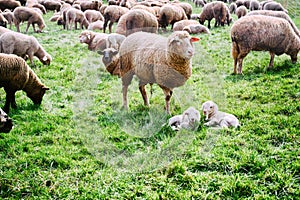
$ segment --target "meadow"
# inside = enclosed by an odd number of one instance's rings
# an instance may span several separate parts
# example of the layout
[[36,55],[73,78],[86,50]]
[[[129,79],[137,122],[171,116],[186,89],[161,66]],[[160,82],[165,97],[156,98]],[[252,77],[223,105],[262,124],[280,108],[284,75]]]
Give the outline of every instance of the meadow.
[[[24,92],[16,92],[17,109],[11,109],[9,114],[15,123],[11,133],[0,133],[0,199],[7,199],[300,199],[300,131],[300,61],[293,65],[287,55],[276,56],[274,69],[266,70],[269,60],[269,52],[251,52],[244,60],[243,75],[233,75],[233,60],[231,56],[230,26],[211,28],[211,34],[196,35],[202,40],[194,45],[196,52],[193,60],[193,74],[183,87],[175,88],[171,103],[171,115],[180,114],[191,105],[200,110],[203,101],[212,100],[219,104],[219,109],[236,115],[241,123],[240,129],[218,130],[204,127],[204,115],[198,129],[194,131],[183,130],[175,132],[165,124],[170,116],[164,112],[164,95],[160,88],[154,84],[149,108],[142,105],[143,101],[138,89],[138,82],[135,78],[129,88],[129,111],[121,110],[122,101],[121,82],[119,78],[111,75],[106,71],[99,55],[88,50],[86,45],[79,42],[80,30],[68,31],[48,20],[54,14],[50,12],[43,16],[47,24],[44,33],[34,33],[30,27],[29,35],[34,35],[53,58],[51,66],[44,66],[36,59],[33,69],[45,85],[51,88],[45,95],[41,106],[36,108]],[[300,15],[298,0],[286,5],[296,26],[300,28]],[[0,89],[0,105],[3,106],[5,101],[5,91]],[[194,8],[194,13],[200,13],[201,8]],[[24,23],[20,31],[25,29]]]

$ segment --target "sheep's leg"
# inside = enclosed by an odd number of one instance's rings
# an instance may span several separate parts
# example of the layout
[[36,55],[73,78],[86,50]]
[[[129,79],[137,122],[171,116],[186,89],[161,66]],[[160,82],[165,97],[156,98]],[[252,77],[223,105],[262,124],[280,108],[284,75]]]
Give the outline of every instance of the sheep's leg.
[[33,59],[34,61],[34,57],[33,53],[29,53],[27,54],[28,56],[32,67],[33,65],[34,67],[34,63]]
[[14,22],[15,26],[16,26],[17,32],[20,32],[20,23],[18,22]]
[[211,21],[212,20],[208,20],[208,26],[209,30],[211,27],[210,23]]
[[128,87],[132,80],[134,73],[129,71],[129,72],[126,73],[122,78],[122,85],[123,101],[123,108],[127,110],[128,110],[128,101],[127,99]]
[[25,33],[26,32],[27,33],[30,25],[31,23],[28,21],[26,29]]
[[270,60],[268,68],[269,69],[273,68],[274,64],[274,61],[275,53],[271,52],[269,52],[270,54]]
[[149,106],[149,102],[145,88],[145,85],[141,85],[139,88],[139,89],[144,101],[144,105],[147,106]]
[[103,27],[103,33],[105,33],[108,22],[109,21],[105,19]]
[[232,44],[232,49],[231,53],[234,60],[234,74],[237,74],[237,68],[236,70],[237,66],[237,62],[238,52],[238,48],[236,42],[233,41]]
[[159,85],[162,89],[164,93],[165,97],[165,109],[168,114],[170,114],[170,100],[172,96],[172,92],[173,94],[172,90],[171,90],[168,88],[161,85]]
[[113,22],[110,21],[109,26],[109,33],[112,33],[112,30]]
[[4,108],[3,107],[4,112],[9,113],[9,110],[11,104],[13,108],[16,108],[17,104],[16,106],[15,97],[15,92],[10,89],[6,88],[4,88],[4,89],[6,93],[6,100]]
[[34,32],[36,32],[35,25],[33,22],[32,25]]

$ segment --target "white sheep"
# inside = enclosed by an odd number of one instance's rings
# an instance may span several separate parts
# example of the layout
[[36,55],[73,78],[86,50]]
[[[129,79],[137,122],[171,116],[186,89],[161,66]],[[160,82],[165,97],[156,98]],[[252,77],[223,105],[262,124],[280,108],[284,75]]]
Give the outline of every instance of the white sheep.
[[200,120],[200,112],[193,107],[189,107],[188,109],[184,111],[181,115],[176,115],[170,118],[168,123],[170,127],[174,130],[186,129],[191,130],[196,130],[199,124]]
[[206,118],[204,119],[208,121],[209,122],[204,123],[205,126],[214,127],[226,128],[231,127],[237,128],[239,126],[239,122],[237,118],[234,115],[227,113],[219,111],[218,108],[217,104],[212,101],[207,101],[202,104],[202,108],[203,114]]
[[113,48],[117,50],[119,50],[119,48],[122,43],[125,39],[126,37],[123,35],[116,33],[112,33],[108,35],[106,44],[106,48]]

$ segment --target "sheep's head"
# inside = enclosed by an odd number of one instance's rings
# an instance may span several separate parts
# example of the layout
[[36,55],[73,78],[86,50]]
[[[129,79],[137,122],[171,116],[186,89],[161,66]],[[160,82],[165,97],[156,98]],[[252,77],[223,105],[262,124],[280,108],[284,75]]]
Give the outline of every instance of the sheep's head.
[[32,100],[34,104],[39,105],[41,104],[42,100],[43,97],[46,91],[50,89],[49,88],[43,85],[39,85],[28,92],[26,92],[28,97]]
[[118,66],[115,62],[119,60],[118,51],[116,49],[112,48],[107,48],[102,51],[98,51],[98,54],[103,55],[102,60],[103,64],[105,65],[108,72],[110,72],[111,75],[119,75],[120,72],[119,71],[117,68]]
[[5,133],[11,132],[9,131],[11,130],[13,126],[12,119],[8,117],[8,116],[0,107],[0,132]]
[[200,119],[200,114],[198,110],[197,110],[193,107],[189,107],[188,109],[183,112],[182,117],[183,115],[182,120],[183,122],[187,122],[191,125],[195,125],[195,123],[199,123]]
[[92,32],[90,31],[84,31],[80,34],[79,39],[80,39],[80,43],[87,43],[87,44],[91,42],[92,36]]
[[45,65],[50,65],[51,61],[52,61],[52,57],[48,54],[44,56],[43,57],[40,61]]
[[204,119],[208,120],[212,115],[218,111],[218,107],[217,104],[216,104],[212,101],[207,101],[203,103],[202,106],[203,115],[204,115],[207,117]]

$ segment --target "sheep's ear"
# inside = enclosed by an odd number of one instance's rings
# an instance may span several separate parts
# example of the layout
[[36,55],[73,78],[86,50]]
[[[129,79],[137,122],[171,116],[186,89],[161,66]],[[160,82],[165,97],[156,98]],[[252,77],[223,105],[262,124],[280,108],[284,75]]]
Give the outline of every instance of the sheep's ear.
[[43,86],[42,89],[45,90],[49,90],[51,89],[45,86]]
[[100,55],[104,55],[104,52],[100,50],[96,52]]
[[44,61],[47,61],[48,60],[47,56],[45,56],[41,59]]
[[200,40],[200,39],[195,37],[191,37],[190,41],[192,42],[196,42]]
[[169,45],[170,43],[171,45],[171,43],[179,41],[179,37],[177,36],[175,37],[170,39]]
[[113,56],[114,55],[118,54],[118,50],[115,50],[115,48],[112,52]]

